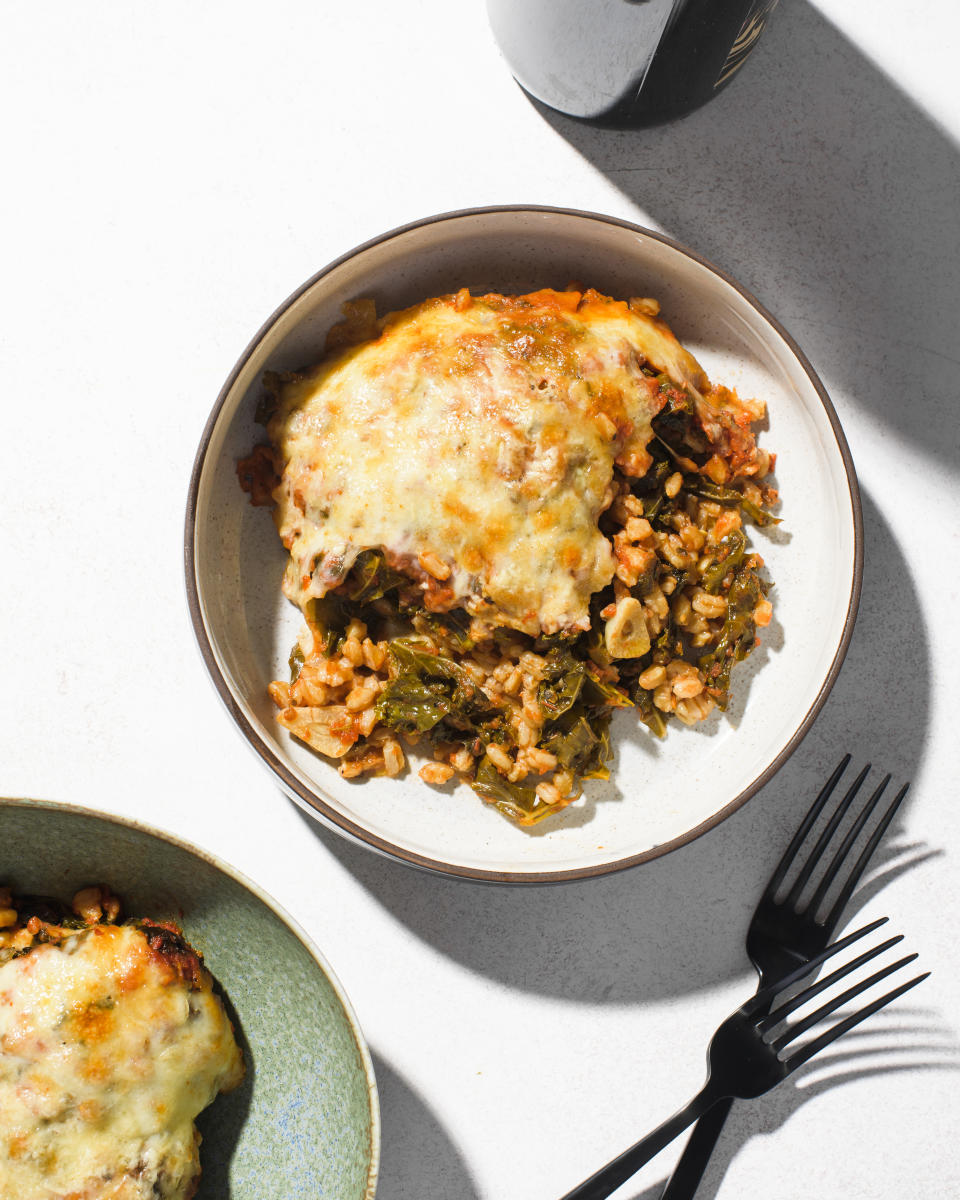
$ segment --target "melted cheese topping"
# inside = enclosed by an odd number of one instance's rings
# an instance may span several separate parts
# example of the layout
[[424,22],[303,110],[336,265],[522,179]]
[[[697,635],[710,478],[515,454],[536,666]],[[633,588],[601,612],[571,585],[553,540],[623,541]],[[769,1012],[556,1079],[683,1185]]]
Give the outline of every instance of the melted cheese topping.
[[278,528],[291,557],[283,588],[300,606],[338,584],[363,549],[384,549],[390,562],[426,584],[432,608],[460,605],[487,620],[531,633],[589,628],[589,597],[612,580],[615,564],[611,546],[597,526],[610,500],[614,462],[629,475],[643,475],[652,460],[645,448],[652,437],[651,420],[665,403],[655,380],[641,368],[651,367],[694,391],[707,383],[701,369],[645,302],[626,304],[596,294],[547,290],[520,297],[471,297],[465,292],[430,300],[382,319],[376,338],[333,355],[307,374],[286,383],[269,430],[284,470],[274,495]]
[[204,970],[191,986],[135,926],[96,925],[58,944],[40,945],[0,966],[0,1196],[15,1200],[183,1200],[192,1195],[200,1172],[194,1118],[218,1093],[240,1083],[244,1066],[229,1022]]

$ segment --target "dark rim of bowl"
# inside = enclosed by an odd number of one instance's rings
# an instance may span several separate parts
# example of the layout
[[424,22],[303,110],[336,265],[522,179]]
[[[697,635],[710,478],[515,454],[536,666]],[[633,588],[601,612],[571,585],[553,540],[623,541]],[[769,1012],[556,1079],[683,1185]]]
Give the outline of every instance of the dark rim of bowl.
[[93,821],[103,821],[141,833],[166,843],[206,863],[249,892],[289,929],[310,955],[330,984],[342,1007],[353,1037],[366,1079],[370,1110],[369,1150],[370,1158],[364,1200],[373,1200],[378,1179],[381,1142],[381,1124],[377,1083],[370,1051],[351,1003],[334,971],[310,936],[276,900],[254,881],[219,857],[175,835],[137,820],[64,802],[29,798],[0,796],[0,815],[5,808],[62,812]]
[[[222,700],[248,743],[275,774],[290,797],[315,818],[347,838],[411,866],[461,879],[507,884],[567,882],[617,872],[649,861],[696,840],[735,812],[774,776],[806,736],[835,682],[848,650],[859,605],[863,572],[863,533],[861,500],[855,468],[839,419],[821,380],[796,342],[774,316],[743,285],[703,256],[671,238],[635,223],[591,211],[536,205],[506,205],[464,209],[438,214],[397,227],[357,246],[326,265],[291,294],[264,323],[246,347],[223,386],[203,430],[190,480],[185,525],[184,555],[187,598],[194,631],[205,665]],[[203,621],[196,573],[195,542],[199,487],[211,438],[224,404],[240,372],[277,320],[307,291],[341,264],[373,247],[422,227],[446,221],[505,213],[555,214],[621,227],[672,248],[702,266],[734,289],[782,338],[812,384],[827,415],[845,468],[854,526],[854,570],[843,631],[831,666],[812,705],[783,749],[759,775],[720,810],[687,832],[641,853],[598,865],[552,871],[499,871],[447,863],[415,853],[374,834],[329,806],[320,794],[305,787],[276,754],[257,735],[238,704],[218,664]]]

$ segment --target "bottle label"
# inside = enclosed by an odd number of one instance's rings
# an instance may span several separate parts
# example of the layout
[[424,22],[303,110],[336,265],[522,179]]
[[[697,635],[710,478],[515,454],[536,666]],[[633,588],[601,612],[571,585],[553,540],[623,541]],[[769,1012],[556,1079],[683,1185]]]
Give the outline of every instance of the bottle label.
[[748,12],[714,85],[715,90],[725,84],[744,63],[761,35],[767,19],[775,7],[778,0],[758,0]]

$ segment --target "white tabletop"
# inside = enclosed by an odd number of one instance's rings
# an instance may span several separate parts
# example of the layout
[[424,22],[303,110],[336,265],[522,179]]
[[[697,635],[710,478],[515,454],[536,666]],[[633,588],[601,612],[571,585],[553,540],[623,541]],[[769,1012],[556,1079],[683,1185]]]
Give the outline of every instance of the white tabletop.
[[[141,818],[213,850],[268,889],[316,938],[351,996],[376,1059],[385,1132],[379,1200],[552,1200],[683,1103],[700,1084],[708,1034],[755,985],[742,946],[751,910],[804,805],[845,748],[913,784],[908,804],[877,860],[861,913],[890,916],[934,976],[850,1048],[859,1053],[737,1108],[700,1195],[713,1200],[944,1197],[960,1194],[957,1122],[958,921],[956,763],[957,366],[960,361],[960,77],[954,64],[960,23],[951,0],[926,0],[924,23],[893,0],[795,0],[781,4],[742,75],[711,105],[671,127],[618,134],[537,111],[513,82],[487,28],[482,5],[433,0],[355,5],[282,0],[259,6],[6,0],[0,19],[2,275],[0,349],[3,410],[0,793],[69,801]],[[301,815],[242,743],[206,676],[188,623],[182,573],[183,508],[198,436],[225,376],[259,324],[308,275],[355,244],[408,220],[461,207],[523,202],[601,210],[667,231],[741,280],[792,332],[822,376],[845,426],[863,489],[867,562],[860,616],[844,671],[812,732],[775,779],[722,826],[679,852],[619,875],[555,888],[498,889],[427,876],[349,845]],[[653,1200],[677,1153],[669,1148],[618,1196]]]

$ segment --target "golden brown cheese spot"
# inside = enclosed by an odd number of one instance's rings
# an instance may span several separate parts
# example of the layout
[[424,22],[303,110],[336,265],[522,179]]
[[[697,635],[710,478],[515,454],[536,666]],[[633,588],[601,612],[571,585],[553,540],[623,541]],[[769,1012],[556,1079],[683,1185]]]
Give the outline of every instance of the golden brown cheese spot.
[[103,1107],[101,1103],[95,1099],[88,1099],[79,1103],[76,1110],[78,1118],[85,1123],[91,1123],[100,1120],[103,1113]]
[[111,1065],[108,1057],[92,1053],[87,1057],[85,1065],[81,1069],[80,1073],[85,1080],[97,1084],[105,1083],[109,1080],[111,1072]]
[[29,1140],[27,1134],[19,1134],[14,1136],[7,1141],[7,1152],[10,1159],[15,1161],[23,1157],[28,1152],[29,1146]]
[[0,1197],[59,1200],[63,1197],[183,1200],[192,1195],[199,1168],[194,1118],[218,1093],[238,1084],[244,1071],[230,1025],[204,971],[195,984],[151,945],[144,931],[134,926],[98,925],[66,937],[62,943],[40,944],[0,967],[0,1047]]
[[428,574],[445,581],[440,590],[424,580],[425,602],[432,609],[459,604],[491,621],[532,633],[589,627],[588,598],[612,580],[615,564],[612,548],[597,526],[608,503],[614,462],[636,476],[647,470],[652,420],[665,400],[644,366],[694,388],[706,384],[698,364],[651,313],[591,292],[545,290],[519,297],[465,295],[463,290],[384,317],[375,338],[332,355],[311,372],[286,384],[269,431],[285,470],[275,494],[277,527],[292,556],[284,589],[300,605],[338,585],[362,549],[382,547],[395,561],[443,563]]
[[67,1031],[65,1036],[77,1038],[89,1046],[108,1039],[113,1029],[115,1004],[109,999],[81,1006],[78,1010],[68,1016],[64,1023]]

